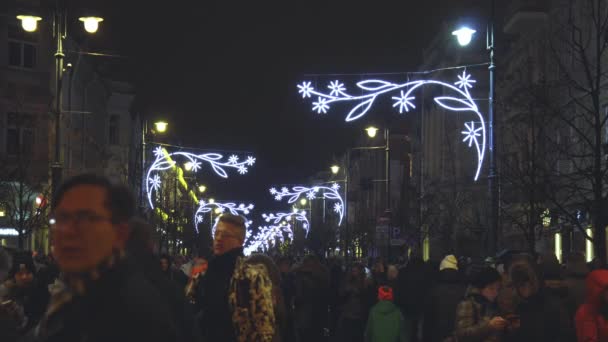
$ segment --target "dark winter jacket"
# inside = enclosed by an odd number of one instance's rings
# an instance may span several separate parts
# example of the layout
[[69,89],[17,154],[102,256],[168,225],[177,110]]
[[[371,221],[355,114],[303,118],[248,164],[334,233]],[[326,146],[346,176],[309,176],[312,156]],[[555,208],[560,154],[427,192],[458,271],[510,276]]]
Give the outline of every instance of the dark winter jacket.
[[590,273],[587,278],[587,287],[588,289],[586,302],[578,309],[575,318],[577,335],[578,341],[589,342],[593,342],[608,341],[608,314],[607,305],[602,303],[602,293],[608,289],[608,270],[597,270]]
[[126,342],[135,340],[148,342],[177,340],[176,328],[168,307],[156,288],[137,270],[132,268],[126,262],[120,262],[85,278],[79,278],[79,282],[69,281],[66,289],[53,295],[46,314],[38,326],[32,333],[36,341],[55,342],[103,342],[107,341]]
[[426,342],[440,342],[453,333],[455,325],[455,316],[457,305],[465,297],[466,286],[462,280],[459,271],[452,269],[445,269],[439,272],[439,277],[438,282],[432,289],[429,295],[424,318],[423,340]]
[[305,260],[302,265],[294,269],[296,291],[295,292],[294,304],[295,308],[294,313],[294,321],[298,335],[305,340],[315,340],[322,337],[324,324],[326,323],[328,310],[329,274],[328,270],[317,260]]
[[397,304],[406,318],[413,317],[420,317],[424,312],[425,302],[432,283],[432,272],[422,259],[412,259],[407,266],[399,271],[397,286],[395,290],[395,304]]
[[370,311],[365,332],[365,342],[408,342],[411,334],[409,325],[410,323],[405,320],[398,307],[390,301],[379,301]]
[[489,324],[490,320],[497,315],[497,308],[495,304],[490,302],[480,294],[480,290],[475,288],[470,288],[465,299],[458,304],[456,312],[456,318],[454,335],[459,342],[466,342],[470,341],[481,342],[488,342],[501,341],[502,333],[492,329]]
[[[528,298],[521,298],[515,311],[520,319],[520,327],[509,335],[509,341],[529,341],[548,342],[571,341],[574,332],[572,321],[568,316],[567,311],[560,298],[556,296],[551,290],[547,290],[540,282],[540,278],[536,270],[528,263],[519,263],[529,275],[533,288],[538,289],[538,291]],[[513,271],[515,264],[511,268]]]
[[569,309],[574,311],[569,313],[573,315],[580,306],[585,303],[586,295],[586,278],[589,272],[583,258],[580,262],[574,261],[570,261],[566,264],[565,277],[565,283],[569,290],[572,302],[570,305]]

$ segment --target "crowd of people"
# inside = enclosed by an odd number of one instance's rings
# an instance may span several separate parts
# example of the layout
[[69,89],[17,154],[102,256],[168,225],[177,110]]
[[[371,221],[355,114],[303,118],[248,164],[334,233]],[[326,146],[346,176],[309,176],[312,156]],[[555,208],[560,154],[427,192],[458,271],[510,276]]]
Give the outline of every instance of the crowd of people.
[[553,254],[538,255],[514,253],[476,263],[450,254],[439,263],[426,262],[414,254],[394,265],[381,260],[347,260],[310,255],[294,257],[257,254],[244,257],[245,219],[239,216],[223,214],[217,223],[211,256],[189,258],[154,254],[152,227],[142,219],[134,218],[135,204],[128,189],[99,176],[82,175],[67,180],[55,194],[53,213],[53,247],[51,255],[44,257],[27,252],[0,253],[0,341],[269,341],[457,342],[473,341],[608,341],[608,270],[586,264],[584,256],[572,253],[563,266]]

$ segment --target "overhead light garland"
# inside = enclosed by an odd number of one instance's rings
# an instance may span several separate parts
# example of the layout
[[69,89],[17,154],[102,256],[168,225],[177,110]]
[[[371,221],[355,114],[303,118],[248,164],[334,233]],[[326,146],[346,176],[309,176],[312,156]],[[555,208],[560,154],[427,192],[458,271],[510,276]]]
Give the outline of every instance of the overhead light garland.
[[424,85],[445,87],[453,96],[435,96],[433,101],[446,110],[457,112],[469,111],[475,113],[478,121],[465,122],[465,130],[461,132],[464,136],[463,142],[468,142],[469,147],[475,146],[477,153],[477,168],[474,179],[478,180],[485,154],[486,138],[485,120],[479,110],[469,91],[476,82],[464,70],[462,75],[458,75],[458,81],[453,84],[432,80],[419,80],[402,83],[394,83],[382,80],[373,79],[357,82],[356,85],[363,94],[358,96],[349,94],[344,84],[338,80],[330,82],[328,86],[329,92],[318,91],[313,88],[310,81],[305,81],[298,85],[298,92],[305,98],[317,97],[312,103],[312,110],[320,114],[328,113],[332,104],[342,102],[349,102],[356,103],[345,118],[346,122],[354,121],[366,115],[379,97],[391,94],[397,95],[392,97],[394,108],[398,108],[400,114],[415,108],[413,92]]
[[150,207],[154,210],[154,204],[152,200],[153,191],[159,191],[161,184],[160,172],[177,166],[175,159],[183,160],[192,172],[198,172],[204,164],[208,164],[217,175],[223,178],[228,178],[228,174],[227,170],[233,169],[242,175],[246,174],[251,166],[255,164],[256,158],[249,156],[243,159],[236,155],[231,155],[226,159],[222,154],[216,153],[211,153],[197,154],[186,152],[169,152],[164,148],[160,146],[154,149],[155,160],[148,170],[146,178],[146,189]]
[[287,223],[281,223],[278,225],[262,226],[258,228],[258,233],[248,239],[247,247],[244,248],[244,254],[248,255],[260,249],[267,250],[272,246],[277,239],[282,243],[285,241],[285,236],[286,234],[288,239],[293,240],[293,231],[291,225]]
[[336,201],[333,208],[334,212],[338,214],[339,218],[338,226],[342,224],[344,213],[344,201],[339,193],[340,185],[334,182],[331,187],[323,186],[315,186],[311,187],[297,186],[290,188],[284,187],[279,190],[275,188],[270,188],[270,193],[274,196],[275,200],[280,201],[287,197],[289,204],[296,202],[300,197],[310,200],[317,198],[317,197]]
[[[238,204],[230,202],[224,203],[219,202],[215,201],[208,201],[200,200],[198,208],[194,215],[194,223],[196,231],[198,232],[198,225],[204,222],[204,214],[209,213],[213,210],[217,210],[219,212],[217,217],[212,228],[211,236],[214,236],[215,231],[215,227],[219,218],[222,213],[228,212],[233,215],[239,215],[247,217],[254,208],[253,204],[244,205],[246,204]],[[252,221],[248,220],[245,223],[247,228],[251,225]]]
[[284,221],[291,221],[293,217],[297,221],[302,222],[302,226],[306,233],[307,237],[310,229],[310,224],[307,215],[306,211],[299,212],[295,209],[294,212],[288,213],[280,213],[262,214],[262,216],[266,222],[271,222],[275,224],[278,224]]

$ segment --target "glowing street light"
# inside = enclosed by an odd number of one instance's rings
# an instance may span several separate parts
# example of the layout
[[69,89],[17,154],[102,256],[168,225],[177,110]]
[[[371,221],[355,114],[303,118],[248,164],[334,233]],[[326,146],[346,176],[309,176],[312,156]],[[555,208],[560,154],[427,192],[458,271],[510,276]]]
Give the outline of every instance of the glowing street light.
[[204,193],[206,190],[206,186],[204,185],[200,185],[198,188],[198,189],[200,193]]
[[338,165],[333,165],[330,167],[332,174],[336,175],[339,172],[340,168]]
[[458,43],[462,46],[467,46],[472,40],[473,35],[476,33],[476,30],[471,29],[467,27],[464,27],[452,32],[452,35],[456,36],[457,38]]
[[83,22],[85,30],[90,33],[96,33],[98,29],[99,25],[99,22],[101,22],[105,19],[99,17],[95,17],[91,16],[92,17],[80,17],[79,20]]
[[302,198],[300,201],[300,204],[303,206],[307,204],[307,200],[306,198]]
[[372,138],[376,137],[378,130],[379,129],[373,126],[369,126],[371,127],[366,128],[367,135],[371,138]]
[[222,209],[218,207],[219,208],[215,208],[214,213],[218,215],[222,213]]
[[215,202],[216,201],[212,198],[210,198],[208,202],[211,204],[214,204]]
[[193,167],[193,163],[191,162],[186,162],[184,165],[185,170],[187,171],[191,171]]
[[37,22],[41,20],[42,18],[37,16],[27,15],[17,15],[17,19],[21,20],[22,27],[25,31],[30,32],[35,32],[37,29]]
[[157,121],[159,122],[155,122],[154,124],[157,132],[162,133],[166,132],[168,125],[168,123],[163,121]]

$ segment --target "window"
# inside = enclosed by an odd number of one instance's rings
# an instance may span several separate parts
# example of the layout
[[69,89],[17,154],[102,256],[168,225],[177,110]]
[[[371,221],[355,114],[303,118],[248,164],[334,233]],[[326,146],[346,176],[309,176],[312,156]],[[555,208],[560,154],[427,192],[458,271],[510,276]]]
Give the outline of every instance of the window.
[[36,37],[35,33],[28,33],[21,29],[20,27],[10,26],[8,30],[8,61],[10,66],[29,68],[31,69],[36,67]]
[[8,155],[17,155],[19,150],[19,133],[17,128],[13,127],[7,129],[6,140],[6,151]]
[[118,145],[119,143],[119,116],[117,115],[112,115],[110,116],[109,125],[109,144],[114,145]]
[[14,156],[20,153],[27,155],[31,155],[33,153],[35,144],[34,119],[32,115],[26,114],[8,113],[6,135],[6,154]]

